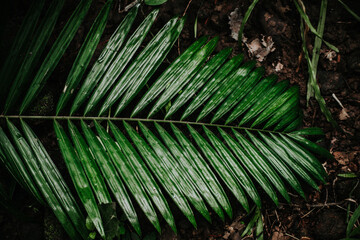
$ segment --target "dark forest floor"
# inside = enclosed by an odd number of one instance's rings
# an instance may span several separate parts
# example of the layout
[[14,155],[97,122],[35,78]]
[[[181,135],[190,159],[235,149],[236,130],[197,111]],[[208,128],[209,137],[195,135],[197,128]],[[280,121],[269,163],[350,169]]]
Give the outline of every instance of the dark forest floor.
[[[324,37],[341,51],[337,54],[322,45],[318,71],[318,79],[322,93],[329,108],[342,131],[335,130],[326,120],[321,112],[315,99],[311,99],[309,106],[306,106],[306,88],[308,77],[306,61],[298,59],[301,54],[300,17],[292,1],[280,0],[260,1],[254,10],[245,28],[244,35],[247,39],[242,51],[246,60],[257,59],[259,65],[264,66],[267,74],[276,73],[280,80],[289,79],[291,84],[300,86],[301,105],[304,116],[303,127],[320,127],[325,131],[325,137],[319,142],[334,155],[335,161],[323,159],[323,164],[328,174],[327,184],[320,184],[321,193],[305,187],[307,201],[292,192],[292,203],[289,204],[282,198],[278,207],[265,198],[263,214],[265,239],[278,239],[282,240],[295,239],[307,240],[312,239],[338,239],[345,236],[347,208],[350,203],[352,211],[360,201],[360,188],[359,179],[349,179],[338,177],[339,173],[359,173],[360,166],[360,24],[336,1],[329,1]],[[175,15],[181,15],[186,11],[188,18],[184,29],[179,40],[168,56],[168,61],[172,61],[194,41],[194,22],[198,16],[197,37],[205,35],[221,37],[215,53],[226,47],[232,47],[234,55],[241,53],[237,42],[231,35],[229,20],[231,14],[236,21],[236,8],[242,17],[251,1],[245,0],[195,0],[191,1],[185,0],[170,0],[161,6],[157,21],[151,31],[155,33],[162,25]],[[0,239],[52,239],[64,237],[62,230],[48,209],[44,209],[33,201],[23,191],[16,191],[15,198],[22,216],[10,215],[0,207]],[[234,206],[234,219],[227,219],[225,223],[215,217],[211,225],[198,216],[198,230],[193,229],[182,215],[176,216],[179,234],[175,237],[170,228],[165,228],[159,239],[241,239],[239,230],[243,229],[244,213],[240,207]],[[54,73],[57,81],[52,81],[49,85],[47,94],[50,98],[50,102],[42,114],[46,114],[53,111],[53,99],[59,98],[54,92],[62,86],[85,36],[104,1],[95,0],[88,16]],[[13,10],[7,44],[3,42],[2,53],[13,37],[24,13],[29,4],[24,1],[18,1]],[[113,10],[103,37],[96,54],[98,54],[125,13],[118,13],[118,5]],[[49,150],[59,162],[59,169],[65,169],[60,156],[56,156],[56,140],[54,136],[43,130],[42,137],[48,144]],[[319,13],[320,1],[304,1],[307,13],[315,27]],[[265,41],[269,50],[269,55],[257,57],[249,49],[257,40]],[[78,1],[68,1],[55,31],[59,32]],[[355,12],[360,13],[360,5],[357,0],[345,1]],[[142,19],[152,8],[145,6],[140,14]],[[309,41],[308,48],[312,48],[314,36],[308,32]],[[131,1],[120,1],[122,9]],[[43,128],[43,122],[37,122],[38,128]],[[335,100],[335,95],[345,109]]]

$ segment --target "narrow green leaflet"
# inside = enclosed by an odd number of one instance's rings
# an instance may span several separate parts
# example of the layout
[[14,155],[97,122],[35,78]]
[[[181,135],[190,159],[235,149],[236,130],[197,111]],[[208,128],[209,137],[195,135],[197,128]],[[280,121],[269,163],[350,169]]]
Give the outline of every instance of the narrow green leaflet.
[[[23,179],[13,162],[14,161],[9,161],[6,154],[6,149],[2,150],[2,146],[4,143],[3,139],[0,143],[0,154],[1,152],[0,159],[3,164],[9,172],[20,185],[21,186],[25,189],[26,189],[25,184]],[[6,137],[6,135],[2,128],[0,128],[0,134]],[[7,142],[6,140],[5,142]]]
[[[32,153],[31,149],[24,138],[14,124],[7,120],[7,124],[13,140],[20,154],[18,161],[23,161],[19,158],[21,157],[26,160],[22,162],[24,167],[23,169],[28,171],[28,173],[24,172],[21,172],[22,176],[26,181],[31,181],[26,185],[30,186],[30,191],[34,194],[38,194],[34,197],[42,204],[46,203],[45,202],[41,193],[42,184],[46,184],[46,182],[38,181],[37,176],[39,170],[37,166],[30,163],[36,163],[36,159]],[[37,181],[34,184],[33,179]],[[19,168],[20,170],[23,168]],[[27,176],[23,175],[27,174]],[[14,164],[17,165],[19,164]]]
[[290,202],[290,198],[285,188],[284,184],[278,175],[269,163],[264,158],[261,154],[246,138],[237,131],[233,130],[234,133],[238,141],[242,146],[245,150],[250,158],[251,159],[253,159],[264,176],[266,176],[275,187],[287,201],[288,202]]
[[353,173],[341,173],[337,174],[338,177],[345,178],[358,178],[359,176],[359,174]]
[[295,113],[295,117],[296,117],[298,112],[299,112],[298,108],[299,104],[299,100],[298,95],[299,97],[299,93],[298,90],[295,94],[296,97],[292,97],[285,102],[279,107],[277,109],[275,113],[268,119],[263,128],[264,129],[266,129],[282,120],[284,120],[291,117],[291,113]]
[[166,166],[162,163],[160,158],[156,154],[148,145],[143,138],[142,139],[139,135],[128,123],[124,122],[125,129],[126,129],[131,139],[154,175],[158,178],[159,182],[164,188],[172,199],[182,212],[188,219],[195,228],[197,227],[196,221],[192,211],[179,186],[178,185],[176,180],[171,172],[167,170]]
[[45,200],[49,206],[53,211],[55,215],[61,224],[72,239],[80,239],[80,237],[73,225],[61,206],[61,204],[58,200],[50,186],[46,180],[44,174],[39,167],[38,160],[33,151],[27,142],[23,137],[20,132],[9,120],[8,123],[9,129],[17,146],[23,157],[26,161],[24,162],[29,170],[38,188]]
[[273,101],[268,105],[266,109],[264,109],[252,124],[251,126],[252,128],[258,125],[273,116],[277,111],[280,108],[290,100],[294,99],[298,95],[298,91],[299,91],[297,86],[294,86],[290,88],[285,92],[279,96]]
[[[214,50],[218,41],[218,37],[215,37],[208,42],[202,49],[197,51],[191,58],[191,60],[187,63],[182,63],[182,67],[183,67],[182,71],[178,73],[176,78],[170,79],[174,81],[173,83],[166,87],[166,89],[159,99],[153,107],[148,115],[148,119],[152,116],[168,103],[192,78],[201,67],[208,57]],[[176,81],[173,80],[176,79]]]
[[[232,105],[237,96],[234,92],[238,92],[241,87],[247,83],[253,80],[258,81],[262,75],[264,70],[261,67],[253,71],[255,72],[249,73],[252,69],[252,61],[244,64],[240,69],[230,76],[223,80],[225,81],[219,83],[219,86],[217,86],[217,90],[214,94],[209,100],[204,107],[198,116],[196,121],[199,121],[209,114],[213,110],[226,99],[229,100],[228,104]],[[252,74],[249,77],[248,74]]]
[[61,125],[56,121],[54,121],[54,126],[55,132],[57,136],[59,144],[64,160],[77,192],[79,197],[85,208],[85,209],[94,225],[102,238],[105,238],[105,234],[99,210],[88,180],[83,170],[82,166],[78,157],[74,150],[74,148]]
[[301,162],[301,160],[299,161],[295,159],[288,153],[286,148],[284,148],[284,145],[280,145],[279,142],[258,131],[258,133],[263,139],[269,148],[281,159],[296,173],[302,178],[312,187],[318,190],[318,187],[315,181],[310,177],[308,171],[307,173],[306,168]]
[[[299,117],[301,118],[302,114],[300,111],[299,102],[297,101],[294,108],[288,108],[284,115],[281,119],[278,120],[278,122],[273,129],[273,131],[280,131],[289,132],[281,129],[283,129],[287,126],[289,126],[296,122]],[[269,123],[266,124],[269,125]],[[298,127],[297,125],[296,127]],[[265,130],[265,127],[264,128]]]
[[289,134],[287,135],[294,139],[302,145],[304,146],[313,152],[328,159],[334,159],[334,156],[326,149],[322,147],[299,135],[295,135]]
[[154,6],[163,4],[164,3],[168,1],[169,0],[145,0],[145,2],[144,0],[145,4]]
[[[243,60],[243,55],[239,55],[234,57],[222,66],[222,68],[217,71],[208,81],[193,100],[183,114],[181,118],[181,120],[182,120],[187,117],[191,114],[199,107],[209,99],[219,88],[225,80],[230,78],[230,73],[232,77],[235,74],[231,74],[234,70],[237,73],[242,70],[236,70],[240,65]],[[241,68],[239,68],[243,70],[245,69]]]
[[[224,98],[216,98],[216,100],[212,98],[204,108],[202,112],[211,111],[214,109],[223,101],[222,105],[219,108],[211,121],[212,124],[219,119],[228,112],[250,92],[255,92],[256,89],[253,89],[261,78],[264,73],[264,69],[258,68],[251,73],[249,75],[243,82],[238,83],[237,87],[235,87],[232,93],[224,101]],[[260,83],[265,84],[270,80],[267,78]],[[263,88],[266,88],[266,85],[263,85]],[[271,84],[271,81],[267,84]]]
[[25,96],[20,109],[20,114],[22,114],[39,93],[43,87],[58,63],[71,41],[75,35],[87,12],[91,4],[92,0],[82,0],[79,4],[67,23],[64,27],[62,31],[45,58],[32,83],[29,90]]
[[8,94],[4,108],[4,113],[6,113],[13,108],[14,105],[18,100],[26,86],[26,83],[30,80],[29,78],[38,62],[52,33],[62,8],[64,4],[64,0],[58,1],[53,1],[48,10],[44,18],[36,30],[28,50],[27,49],[25,57],[20,67],[20,68],[15,76],[14,81],[10,90]]
[[[242,205],[246,211],[249,211],[249,207],[246,196],[242,189],[237,180],[236,175],[224,160],[218,154],[216,150],[212,148],[208,142],[192,127],[188,124],[187,126],[192,136],[204,155],[227,186]],[[259,201],[256,202],[260,203]]]
[[[158,39],[156,35],[148,45],[142,52],[135,61],[135,63],[130,66],[128,70],[129,73],[133,73],[129,77],[125,83],[129,86],[125,94],[121,100],[115,112],[115,116],[118,115],[121,110],[129,104],[129,103],[146,84],[147,82],[157,69],[165,58],[179,36],[183,28],[185,22],[185,18],[181,18],[176,24],[173,28],[169,29],[169,32],[164,36]],[[114,89],[112,92],[117,94]]]
[[293,131],[297,129],[302,125],[303,121],[303,117],[300,111],[300,116],[299,116],[291,123],[282,131],[285,133],[287,133]]
[[[242,114],[246,111],[258,101],[260,97],[265,95],[266,93],[272,86],[276,81],[278,76],[274,75],[270,75],[264,79],[252,89],[244,99],[239,103],[231,113],[227,120],[226,119],[226,124],[233,121]],[[219,110],[214,116],[212,120],[212,122],[214,122],[220,118]]]
[[[12,83],[11,79],[12,79],[16,76],[19,64],[24,56],[24,52],[26,52],[29,43],[36,26],[45,2],[45,0],[34,0],[24,19],[21,26],[17,33],[10,49],[9,54],[2,66],[0,72],[0,102],[4,102]],[[3,106],[1,106],[0,110],[3,110]]]
[[[110,65],[110,62],[108,68],[103,76],[96,76],[101,78],[100,82],[99,84],[91,96],[84,113],[86,115],[105,95],[115,82],[119,76],[131,60],[145,38],[156,18],[159,11],[155,10],[149,14],[130,37],[127,41],[125,45],[112,61]],[[94,77],[92,81],[100,81]],[[87,93],[90,94],[89,90]]]
[[211,193],[211,191],[205,183],[200,175],[201,175],[194,167],[188,158],[183,154],[184,150],[179,145],[164,128],[159,125],[160,124],[155,123],[155,126],[163,141],[170,151],[176,160],[179,165],[182,166],[186,173],[188,173],[188,177],[192,179],[197,189],[210,206],[220,218],[224,221],[224,214],[221,208],[218,203],[213,196],[219,194],[215,192]]
[[264,240],[264,227],[263,218],[261,214],[260,209],[256,209],[259,211],[259,215],[256,225],[255,231],[255,235],[257,240]]
[[[325,182],[325,179],[324,179],[327,175],[327,174],[324,168],[320,162],[308,151],[306,149],[302,148],[295,142],[290,139],[290,138],[283,134],[279,134],[282,139],[287,143],[285,144],[289,144],[294,153],[296,152],[297,153],[302,157],[308,161],[316,170],[316,176],[318,176],[321,181]],[[271,135],[274,137],[274,134]]]
[[[252,106],[241,120],[239,124],[239,126],[240,126],[248,122],[254,118],[267,108],[282,92],[284,92],[287,87],[288,87],[289,83],[288,81],[283,81],[278,83],[268,91],[267,92],[263,94],[263,96],[258,99],[257,100],[253,106]],[[228,124],[234,120],[236,120],[229,117],[226,122],[226,124]]]
[[118,174],[114,165],[105,151],[101,143],[97,137],[87,125],[83,120],[81,122],[82,129],[91,151],[94,155],[94,157],[108,185],[115,197],[127,218],[138,234],[141,235],[141,232],[139,223],[138,218],[133,205],[119,174]]
[[[229,147],[233,154],[229,154],[234,164],[234,165],[238,165],[241,171],[236,171],[237,174],[239,174],[239,181],[245,181],[244,186],[243,186],[250,197],[251,197],[258,207],[261,207],[261,203],[260,198],[256,189],[254,185],[247,174],[244,170],[242,166],[244,166],[248,171],[255,179],[260,184],[273,200],[274,202],[278,201],[276,195],[272,189],[271,186],[265,177],[260,173],[260,169],[254,162],[254,160],[249,157],[238,143],[223,130],[219,127],[218,130],[225,141]],[[223,149],[227,147],[223,144]]]
[[324,182],[324,176],[325,176],[324,172],[325,172],[322,166],[318,161],[314,162],[314,157],[305,153],[300,149],[301,151],[300,153],[298,152],[299,148],[295,143],[290,141],[289,138],[283,138],[283,134],[280,134],[281,138],[278,136],[274,134],[270,134],[273,139],[284,149],[292,149],[287,151],[287,152],[291,158],[299,163],[316,178]]
[[84,170],[91,185],[95,195],[97,197],[99,204],[106,204],[112,202],[110,195],[106,187],[104,180],[92,154],[90,151],[88,146],[79,131],[74,124],[70,121],[68,121],[68,127],[70,132],[71,138],[74,144],[75,148]]
[[[172,37],[174,35],[178,35],[179,31],[178,28],[182,29],[183,21],[179,22],[174,18],[168,22],[157,34],[148,44],[127,69],[117,82],[112,88],[112,91],[108,95],[99,112],[99,115],[103,114],[106,110],[110,107],[130,88],[130,91],[136,91],[144,85],[154,72],[166,55],[168,51],[172,45],[174,40]],[[127,93],[127,97],[133,97]]]
[[324,133],[322,129],[317,127],[308,127],[310,128],[306,128],[294,131],[289,133],[289,134],[294,135],[324,135]]
[[195,94],[206,82],[222,65],[228,57],[233,49],[228,48],[223,50],[216,55],[208,61],[204,67],[200,69],[194,77],[187,85],[184,89],[172,104],[170,108],[166,114],[165,119],[169,118],[173,114],[181,107],[190,99],[195,95]]
[[207,221],[211,222],[210,216],[206,206],[202,199],[200,195],[194,186],[195,184],[189,176],[188,174],[182,166],[180,166],[168,150],[152,132],[143,124],[140,121],[139,124],[140,128],[144,134],[145,137],[154,151],[158,156],[161,160],[167,171],[171,172],[174,177],[177,184],[179,188],[193,205],[202,215]]
[[175,233],[178,232],[177,231],[173,216],[166,200],[161,190],[145,164],[139,155],[127,139],[115,125],[109,120],[109,124],[113,134],[117,142],[117,146],[121,149],[124,155],[134,170],[142,185],[145,189],[158,209]]
[[212,190],[216,199],[231,219],[232,215],[232,209],[228,199],[221,185],[212,171],[206,162],[201,155],[197,150],[193,144],[187,139],[180,129],[173,124],[170,125],[175,135],[181,146],[185,150],[184,154],[191,165],[195,166],[194,168],[198,173],[203,180],[207,187]]
[[133,169],[127,160],[125,156],[117,146],[115,142],[100,124],[94,121],[94,123],[100,138],[108,153],[115,167],[122,178],[124,182],[145,214],[148,219],[153,225],[160,234],[161,230],[157,215],[147,194],[135,172],[135,169]]
[[[232,153],[226,146],[226,145],[221,142],[219,138],[217,138],[215,134],[207,128],[203,127],[206,134],[212,143],[214,147],[223,160],[223,161],[227,163],[228,167],[232,169],[235,177],[243,188],[244,188],[246,192],[253,200],[257,206],[261,206],[260,198],[256,189],[249,176],[243,167],[239,160],[242,160],[242,158],[235,158],[239,155],[231,147]],[[224,139],[230,140],[225,132],[219,128],[218,128]],[[234,156],[233,151],[235,153],[236,157]],[[269,186],[269,184],[266,185]]]
[[273,168],[277,170],[282,177],[304,198],[305,200],[305,195],[302,189],[300,184],[287,165],[279,158],[274,153],[269,146],[268,146],[248,131],[246,131],[247,134],[251,140],[264,157],[272,164]]
[[192,56],[204,45],[208,38],[209,37],[203,36],[196,41],[188,48],[173,62],[171,64],[161,75],[150,88],[145,94],[134,109],[131,115],[132,117],[138,113],[143,109],[166,89],[174,78],[182,77],[183,72],[186,71],[187,64],[192,60]]
[[39,165],[46,179],[61,205],[71,220],[75,228],[80,234],[83,239],[87,239],[88,233],[85,224],[85,219],[69,188],[44,147],[30,127],[24,122],[26,121],[21,121],[22,128],[24,132],[26,138],[38,160]]
[[44,204],[43,198],[38,188],[34,183],[28,168],[26,166],[23,161],[25,161],[21,157],[17,152],[15,148],[10,141],[10,140],[6,135],[2,128],[0,126],[0,146],[4,152],[5,158],[5,165],[10,172],[24,189],[29,192],[42,204]]
[[71,69],[69,74],[57,105],[56,111],[56,115],[58,115],[60,111],[71,97],[76,88],[83,76],[87,68],[99,42],[106,25],[109,13],[113,2],[112,0],[108,0],[101,10],[94,22],[81,47],[77,56],[73,63],[72,69]]
[[5,156],[1,148],[0,149],[0,159],[3,161],[5,161]]
[[253,227],[254,227],[255,224],[259,217],[260,209],[260,208],[257,207],[254,212],[254,207],[251,212],[252,213],[254,213],[250,221],[249,222],[246,227],[244,231],[242,232],[241,237],[245,237],[246,235],[250,235]]
[[90,93],[95,87],[97,83],[101,78],[115,58],[121,47],[137,15],[139,4],[138,4],[133,7],[125,17],[121,23],[114,32],[110,38],[106,46],[97,60],[92,67],[89,73],[85,79],[73,103],[71,108],[70,115],[72,115],[86,99]]

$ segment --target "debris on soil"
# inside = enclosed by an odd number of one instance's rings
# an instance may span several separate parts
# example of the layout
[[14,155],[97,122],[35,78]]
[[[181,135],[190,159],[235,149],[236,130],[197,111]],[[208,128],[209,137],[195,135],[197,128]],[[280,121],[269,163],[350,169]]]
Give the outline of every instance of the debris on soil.
[[287,233],[285,233],[277,226],[276,225],[274,232],[273,231],[271,238],[269,239],[274,240],[289,240],[290,238],[290,236],[284,235]]
[[255,39],[249,44],[245,42],[245,44],[248,48],[248,52],[250,56],[255,56],[258,62],[263,62],[267,55],[276,50],[275,49],[274,43],[271,36],[262,36],[261,42],[258,37]]
[[240,28],[242,20],[243,19],[240,14],[239,8],[235,8],[235,10],[234,11],[230,13],[229,18],[229,23],[231,32],[231,36],[234,40],[238,41],[238,35]]
[[230,226],[227,226],[224,234],[222,238],[226,240],[231,239],[236,239],[238,234],[236,233],[242,233],[242,232],[246,227],[246,226],[243,220],[244,216],[242,215],[240,216],[239,216],[232,222]]
[[284,66],[280,61],[275,65],[274,63],[272,64],[276,72],[281,72],[279,71],[283,70]]
[[349,115],[347,112],[347,109],[345,108],[343,108],[340,113],[339,115],[339,119],[342,121],[346,120],[351,117]]
[[320,52],[321,53],[323,54],[325,58],[329,60],[330,62],[334,61],[332,60],[335,59],[337,56],[336,52],[332,50],[327,50],[321,49]]

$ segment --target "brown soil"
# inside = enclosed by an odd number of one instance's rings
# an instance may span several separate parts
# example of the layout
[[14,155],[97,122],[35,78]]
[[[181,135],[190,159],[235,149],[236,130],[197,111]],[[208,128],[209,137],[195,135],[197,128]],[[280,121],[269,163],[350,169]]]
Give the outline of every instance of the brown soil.
[[[347,207],[350,203],[353,210],[360,200],[360,187],[358,179],[347,179],[336,176],[340,173],[359,173],[360,165],[360,60],[360,24],[336,1],[329,1],[324,37],[329,42],[338,47],[339,52],[329,59],[329,49],[322,45],[318,71],[318,79],[322,93],[329,108],[341,130],[334,129],[326,120],[314,99],[310,100],[309,106],[306,105],[306,88],[308,77],[307,66],[304,58],[300,59],[301,53],[300,18],[292,1],[276,0],[272,1],[260,1],[254,10],[245,28],[244,34],[249,45],[255,38],[271,37],[274,44],[274,51],[270,52],[260,64],[265,67],[267,74],[276,73],[280,80],[289,79],[291,84],[300,86],[301,105],[304,116],[303,127],[315,126],[322,128],[326,136],[318,143],[330,150],[336,160],[321,159],[329,175],[326,184],[321,184],[318,192],[304,186],[307,197],[306,201],[291,191],[292,203],[288,203],[281,198],[277,208],[265,198],[263,214],[265,239],[337,239],[345,237]],[[170,0],[161,6],[159,16],[155,25],[152,29],[153,34],[174,15],[181,15],[186,11],[188,17],[185,27],[177,44],[169,54],[168,61],[173,60],[194,41],[194,24],[197,16],[197,37],[205,35],[220,37],[216,52],[228,46],[234,48],[233,55],[244,53],[247,60],[255,58],[249,54],[247,46],[243,44],[243,50],[239,49],[238,42],[232,38],[229,22],[230,13],[237,8],[242,17],[252,0]],[[51,213],[29,198],[27,194],[16,188],[13,205],[23,216],[0,207],[0,234],[2,239],[41,239],[50,239],[63,234]],[[241,239],[241,232],[244,228],[243,222],[248,221],[242,209],[236,206],[236,201],[232,201],[234,208],[234,219],[226,219],[225,224],[215,216],[211,225],[197,215],[198,229],[194,230],[181,213],[175,213],[179,233],[176,237],[167,227],[159,239]],[[56,70],[54,80],[49,83],[48,90],[42,96],[50,93],[51,99],[58,99],[57,91],[62,86],[85,35],[104,1],[95,1],[89,14]],[[2,57],[10,43],[16,29],[28,5],[25,1],[16,1],[17,5],[11,10],[14,14],[9,22],[14,31],[6,30],[10,33],[1,47]],[[56,153],[57,149],[54,135],[45,130],[46,122],[35,122],[35,130],[42,137],[60,169],[64,169],[61,159]],[[117,13],[118,4],[113,10],[102,40],[96,54],[98,55],[114,29],[126,13]],[[303,1],[312,23],[316,28],[319,11],[320,1]],[[59,32],[77,2],[68,1],[55,32]],[[355,0],[345,1],[355,12],[360,13],[360,4]],[[314,40],[313,34],[308,33],[308,47],[311,51]],[[144,16],[153,8],[144,6],[140,15]],[[4,169],[0,169],[1,179],[8,179]],[[120,1],[122,10],[130,1]],[[53,112],[52,106],[44,110],[44,114]],[[344,110],[335,99],[333,93],[343,105]]]

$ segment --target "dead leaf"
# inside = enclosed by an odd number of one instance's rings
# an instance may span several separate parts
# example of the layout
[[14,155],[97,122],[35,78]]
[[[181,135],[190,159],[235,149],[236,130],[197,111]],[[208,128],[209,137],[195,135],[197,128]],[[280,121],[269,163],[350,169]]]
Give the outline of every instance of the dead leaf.
[[278,62],[275,67],[275,71],[278,72],[282,70],[284,66],[281,62]]
[[347,120],[349,117],[350,119],[350,117],[347,112],[347,109],[345,108],[343,108],[340,113],[339,115],[339,119],[343,121],[343,120]]
[[229,22],[231,33],[231,37],[237,41],[238,39],[238,35],[240,28],[242,20],[243,19],[241,15],[240,14],[240,10],[237,8],[236,7],[234,11],[230,13],[229,18]]
[[245,44],[248,48],[249,55],[251,56],[255,56],[259,62],[262,62],[266,57],[269,53],[275,51],[274,43],[271,36],[262,36],[261,42],[259,38],[254,39],[250,44],[245,43]]

